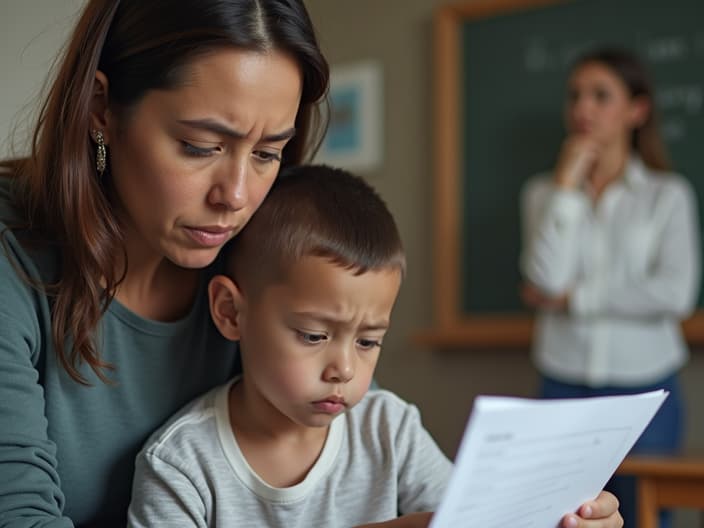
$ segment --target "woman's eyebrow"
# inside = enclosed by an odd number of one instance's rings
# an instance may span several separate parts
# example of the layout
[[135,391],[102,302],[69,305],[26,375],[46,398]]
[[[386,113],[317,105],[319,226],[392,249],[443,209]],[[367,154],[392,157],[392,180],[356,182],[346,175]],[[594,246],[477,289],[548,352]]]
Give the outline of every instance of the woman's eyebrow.
[[[212,119],[208,119],[183,120],[179,120],[178,123],[191,127],[209,131],[238,139],[242,139],[248,136],[244,133],[233,129]],[[294,126],[281,132],[272,134],[266,135],[261,138],[262,141],[273,142],[281,141],[289,139],[295,136],[296,130]]]

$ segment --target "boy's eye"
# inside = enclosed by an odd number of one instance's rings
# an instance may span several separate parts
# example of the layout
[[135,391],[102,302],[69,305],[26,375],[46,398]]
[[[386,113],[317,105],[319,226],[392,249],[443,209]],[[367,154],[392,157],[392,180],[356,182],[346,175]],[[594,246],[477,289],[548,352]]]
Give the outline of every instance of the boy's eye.
[[365,339],[362,338],[357,341],[359,347],[367,350],[372,349],[377,347],[381,347],[381,340]]
[[327,340],[328,336],[325,334],[321,334],[298,331],[298,336],[300,340],[307,344],[318,344]]
[[206,157],[212,155],[217,149],[217,147],[203,148],[205,147],[198,147],[192,144],[185,141],[181,141],[184,151],[187,155],[197,157]]

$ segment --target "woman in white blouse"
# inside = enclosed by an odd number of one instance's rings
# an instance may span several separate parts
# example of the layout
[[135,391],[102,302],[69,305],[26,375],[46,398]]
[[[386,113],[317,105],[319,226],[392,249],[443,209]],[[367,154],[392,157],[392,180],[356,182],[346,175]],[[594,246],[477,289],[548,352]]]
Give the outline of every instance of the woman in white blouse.
[[[538,175],[527,183],[522,192],[523,249],[520,266],[526,281],[522,294],[525,302],[539,311],[533,353],[534,361],[543,378],[542,396],[549,398],[629,393],[661,388],[671,393],[633,451],[664,452],[679,448],[683,434],[682,403],[677,373],[687,360],[688,351],[680,330],[680,321],[690,313],[697,301],[700,273],[698,220],[694,193],[685,179],[668,171],[666,152],[655,119],[653,92],[643,67],[631,54],[618,50],[599,50],[579,58],[569,76],[565,108],[566,136],[552,174]],[[619,498],[626,527],[637,526],[633,481],[613,478],[611,490]],[[669,514],[661,518],[661,526],[668,526]]]

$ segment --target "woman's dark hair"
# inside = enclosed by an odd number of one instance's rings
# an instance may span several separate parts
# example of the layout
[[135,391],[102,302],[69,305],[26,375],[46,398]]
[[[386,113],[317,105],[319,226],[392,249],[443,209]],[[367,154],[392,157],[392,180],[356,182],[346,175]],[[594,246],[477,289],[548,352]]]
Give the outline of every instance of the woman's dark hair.
[[598,63],[605,66],[620,78],[627,88],[632,98],[641,97],[647,99],[650,104],[649,114],[645,122],[633,131],[631,142],[632,149],[639,153],[645,164],[654,169],[667,170],[670,166],[667,150],[659,129],[659,118],[655,107],[654,92],[649,75],[645,67],[635,55],[626,50],[614,48],[604,48],[588,52],[579,57],[575,62],[571,71],[573,71],[588,63]]
[[[120,116],[126,116],[149,90],[177,88],[186,78],[189,64],[197,57],[215,50],[229,47],[257,51],[279,50],[285,52],[298,63],[302,76],[302,96],[295,122],[296,135],[283,150],[282,166],[301,163],[317,149],[325,127],[317,106],[325,98],[329,77],[328,65],[319,48],[312,24],[302,0],[89,0],[57,65],[56,76],[40,109],[28,159],[4,163],[16,172],[16,201],[33,231],[58,245],[61,255],[60,280],[53,284],[42,285],[53,298],[52,309],[53,340],[59,360],[70,375],[79,382],[86,382],[77,367],[85,361],[101,379],[106,380],[104,370],[112,367],[102,360],[94,342],[95,329],[127,271],[115,269],[115,254],[124,254],[122,230],[108,196],[109,166],[103,178],[97,178],[95,168],[95,148],[89,137],[91,103],[97,69],[102,71],[109,80],[109,106]],[[71,350],[66,349],[67,336],[71,338]]]

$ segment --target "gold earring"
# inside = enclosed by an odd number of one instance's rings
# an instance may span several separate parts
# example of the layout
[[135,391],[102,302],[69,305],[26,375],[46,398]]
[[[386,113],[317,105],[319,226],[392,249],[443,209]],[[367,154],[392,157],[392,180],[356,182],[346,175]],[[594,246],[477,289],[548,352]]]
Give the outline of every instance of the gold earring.
[[99,130],[95,130],[93,133],[94,139],[97,145],[96,158],[96,168],[99,176],[102,176],[106,168],[106,150],[103,133]]

